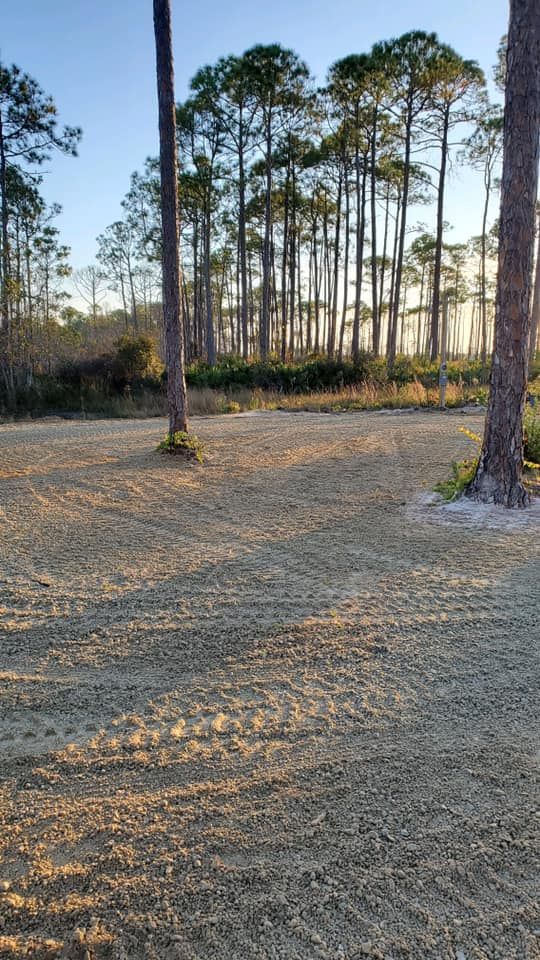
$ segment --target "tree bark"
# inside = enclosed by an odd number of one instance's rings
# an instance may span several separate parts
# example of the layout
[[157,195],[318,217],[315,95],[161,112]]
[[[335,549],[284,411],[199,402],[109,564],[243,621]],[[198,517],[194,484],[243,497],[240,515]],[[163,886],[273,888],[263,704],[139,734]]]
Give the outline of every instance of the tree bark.
[[508,42],[504,124],[504,141],[495,332],[495,339],[490,382],[490,393],[483,444],[476,474],[467,491],[468,496],[486,502],[494,502],[509,507],[525,507],[530,500],[522,481],[523,459],[523,415],[527,385],[530,325],[530,301],[534,245],[540,133],[540,5],[537,0],[511,0]]
[[171,437],[178,432],[187,432],[187,396],[184,367],[184,343],[181,320],[179,245],[179,224],[176,141],[176,116],[174,94],[174,76],[171,27],[170,0],[153,0],[159,117],[162,242],[163,298],[167,375],[167,393],[169,413],[169,433]]

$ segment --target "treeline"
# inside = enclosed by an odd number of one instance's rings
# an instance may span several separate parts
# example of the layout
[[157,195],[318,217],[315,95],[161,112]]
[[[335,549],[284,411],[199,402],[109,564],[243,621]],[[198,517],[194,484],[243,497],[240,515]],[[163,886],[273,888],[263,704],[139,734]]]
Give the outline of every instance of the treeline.
[[66,301],[64,281],[71,271],[68,262],[70,250],[61,241],[54,220],[61,209],[56,205],[48,206],[38,192],[42,177],[36,171],[55,151],[75,155],[81,131],[73,127],[59,128],[55,104],[34,79],[15,66],[6,67],[0,63],[0,381],[5,394],[12,398],[20,384],[30,382],[35,369],[53,365],[51,338]]
[[[181,224],[183,314],[188,362],[202,360],[212,366],[224,355],[292,363],[312,356],[357,362],[364,353],[383,358],[390,372],[401,354],[434,360],[439,355],[443,313],[446,317],[448,356],[454,360],[480,358],[484,367],[491,347],[497,225],[492,216],[501,150],[500,107],[489,103],[482,71],[432,34],[412,32],[341,60],[331,66],[324,88],[317,89],[307,66],[297,54],[278,45],[258,46],[199,70],[191,82],[190,96],[177,109]],[[132,179],[121,217],[98,237],[97,262],[74,274],[72,282],[84,310],[69,305],[65,279],[70,275],[69,252],[53,223],[60,207],[46,205],[41,196],[39,167],[56,151],[75,155],[81,133],[77,128],[60,128],[54,103],[34,80],[15,67],[0,67],[0,388],[8,401],[32,385],[33,379],[115,351],[119,336],[149,334],[159,346],[161,335],[161,288],[158,165],[152,158]],[[478,234],[465,244],[448,244],[445,201],[449,164],[463,163],[477,170],[484,200]],[[436,227],[432,232],[411,220],[418,205],[436,204]],[[120,306],[112,311],[105,304],[111,290]],[[540,312],[540,282],[535,309]]]
[[[493,257],[497,248],[496,228],[489,220],[501,150],[501,111],[489,103],[482,71],[432,34],[414,32],[375,45],[368,54],[352,54],[331,66],[324,89],[316,89],[307,65],[292,51],[277,45],[253,47],[241,56],[230,56],[198,71],[191,83],[191,95],[177,110],[179,148],[184,319],[188,358],[204,357],[211,365],[221,353],[264,358],[273,353],[284,360],[311,354],[356,358],[363,349],[386,357],[391,366],[397,353],[412,353],[434,358],[439,354],[442,310],[447,305],[449,354],[488,357],[493,319]],[[129,324],[138,329],[136,286],[149,281],[153,265],[159,263],[158,186],[156,161],[149,160],[143,172],[134,174],[124,203],[125,219],[110,226],[98,240],[99,267],[118,292]],[[484,202],[479,234],[466,244],[445,243],[445,194],[450,159],[476,168],[483,183]],[[412,207],[436,203],[436,230],[431,233],[410,223]]]

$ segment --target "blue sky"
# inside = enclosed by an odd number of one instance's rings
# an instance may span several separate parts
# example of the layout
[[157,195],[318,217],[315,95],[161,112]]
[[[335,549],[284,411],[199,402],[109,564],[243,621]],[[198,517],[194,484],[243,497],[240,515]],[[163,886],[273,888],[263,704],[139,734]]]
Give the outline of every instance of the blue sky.
[[[131,171],[142,167],[146,157],[157,153],[157,117],[151,0],[95,0],[90,4],[69,0],[2,0],[0,58],[5,63],[14,62],[35,77],[57,103],[61,121],[84,128],[78,159],[55,157],[48,165],[44,196],[62,204],[63,213],[59,221],[63,241],[71,246],[75,269],[94,261],[96,235],[120,215],[120,201],[128,188]],[[476,59],[489,75],[500,38],[507,28],[508,0],[412,0],[408,3],[397,0],[278,0],[265,4],[245,0],[184,2],[172,0],[177,100],[186,96],[190,79],[198,67],[228,53],[239,53],[255,43],[279,42],[296,50],[307,62],[321,83],[330,64],[340,57],[369,49],[373,42],[413,29],[434,30],[465,57]],[[478,231],[481,202],[481,182],[466,171],[454,171],[448,195],[446,217],[455,227],[448,239],[457,242]],[[425,210],[421,217],[428,221],[431,215]]]

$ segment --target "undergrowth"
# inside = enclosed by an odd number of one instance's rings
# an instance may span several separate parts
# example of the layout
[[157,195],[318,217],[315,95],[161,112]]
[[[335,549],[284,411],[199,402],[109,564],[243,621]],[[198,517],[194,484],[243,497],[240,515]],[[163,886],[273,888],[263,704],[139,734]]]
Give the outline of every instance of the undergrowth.
[[159,452],[166,453],[174,455],[179,454],[186,456],[186,458],[195,460],[201,464],[203,463],[203,445],[196,435],[183,431],[178,431],[173,434],[169,433],[159,444],[157,448]]
[[[447,501],[453,501],[459,498],[474,478],[478,465],[482,438],[463,426],[458,429],[477,445],[477,453],[475,457],[453,461],[451,465],[451,476],[435,485],[434,490],[438,493]],[[540,419],[538,401],[532,406],[527,408],[524,418],[524,465],[525,469],[524,484],[536,491],[540,481]]]

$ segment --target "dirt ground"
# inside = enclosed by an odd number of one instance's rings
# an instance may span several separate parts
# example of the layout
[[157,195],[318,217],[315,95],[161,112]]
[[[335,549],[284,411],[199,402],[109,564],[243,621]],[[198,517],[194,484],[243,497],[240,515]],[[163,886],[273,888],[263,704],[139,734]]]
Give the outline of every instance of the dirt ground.
[[186,465],[155,452],[164,421],[44,422],[0,426],[1,684],[0,713],[0,957],[200,960],[384,960],[533,960],[540,957],[537,760],[538,756],[539,523],[470,523],[465,515],[440,523],[440,508],[423,506],[426,491],[447,474],[451,458],[471,450],[458,425],[482,429],[479,415],[423,413],[341,415],[261,413],[197,420],[193,425],[209,448],[206,466]]

